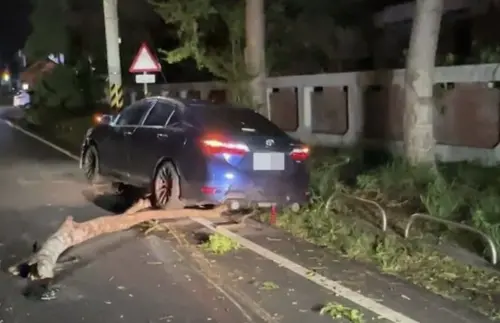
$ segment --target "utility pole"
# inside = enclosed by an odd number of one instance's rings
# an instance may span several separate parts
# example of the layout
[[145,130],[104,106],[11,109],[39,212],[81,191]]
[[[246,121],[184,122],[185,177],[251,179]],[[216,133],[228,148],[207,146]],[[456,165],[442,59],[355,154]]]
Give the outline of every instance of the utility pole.
[[123,97],[120,52],[120,45],[119,30],[117,0],[103,0],[103,6],[105,26],[106,45],[108,70],[109,94],[110,105],[113,110],[120,110],[123,106],[124,102]]
[[252,79],[250,83],[250,89],[252,98],[252,102],[255,108],[262,114],[267,114],[265,110],[266,106],[267,93],[266,84],[265,43],[265,23],[264,0],[246,0],[246,21],[245,25],[246,33],[246,44],[245,57],[248,71]]
[[405,86],[404,135],[404,148],[407,159],[413,164],[426,163],[435,164],[435,144],[433,117],[436,110],[433,94],[434,82],[435,60],[440,31],[444,5],[444,0],[417,0],[416,3],[412,29],[406,65]]

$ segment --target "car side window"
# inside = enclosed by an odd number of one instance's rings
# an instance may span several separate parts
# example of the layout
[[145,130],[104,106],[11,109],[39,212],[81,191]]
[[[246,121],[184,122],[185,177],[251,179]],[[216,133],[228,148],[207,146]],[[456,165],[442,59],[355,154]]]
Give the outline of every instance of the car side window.
[[181,119],[178,112],[176,111],[174,111],[174,112],[168,121],[168,122],[167,126],[172,127],[178,126],[180,125],[182,120]]
[[129,106],[122,111],[118,117],[116,124],[118,126],[134,126],[139,125],[143,116],[148,110],[150,106],[150,102],[146,101],[139,101]]
[[153,108],[150,111],[143,124],[143,126],[159,126],[163,127],[174,110],[174,106],[170,104],[162,102],[157,102]]

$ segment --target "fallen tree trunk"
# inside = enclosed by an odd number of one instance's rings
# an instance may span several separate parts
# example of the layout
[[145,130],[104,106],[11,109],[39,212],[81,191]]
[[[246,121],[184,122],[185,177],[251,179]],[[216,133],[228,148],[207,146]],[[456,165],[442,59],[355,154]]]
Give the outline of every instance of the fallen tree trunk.
[[160,210],[150,209],[150,204],[148,199],[142,199],[121,215],[116,215],[102,216],[94,219],[79,223],[74,221],[71,216],[67,217],[56,232],[49,237],[38,251],[25,261],[9,268],[9,271],[14,274],[18,274],[20,265],[26,265],[33,269],[29,270],[33,279],[49,279],[54,277],[55,268],[60,255],[69,248],[73,247],[86,241],[102,235],[126,230],[138,224],[149,221],[172,218],[193,217],[219,217],[225,208],[221,207],[210,210],[190,209]]

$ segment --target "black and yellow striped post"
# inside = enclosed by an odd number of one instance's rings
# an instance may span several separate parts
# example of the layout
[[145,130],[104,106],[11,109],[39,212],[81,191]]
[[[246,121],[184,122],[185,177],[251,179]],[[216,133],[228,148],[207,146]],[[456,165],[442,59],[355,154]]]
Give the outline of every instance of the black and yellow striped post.
[[120,84],[112,83],[114,84],[110,84],[110,91],[109,93],[110,105],[113,110],[117,110],[117,111],[122,109],[124,104],[124,100],[123,89],[121,85]]

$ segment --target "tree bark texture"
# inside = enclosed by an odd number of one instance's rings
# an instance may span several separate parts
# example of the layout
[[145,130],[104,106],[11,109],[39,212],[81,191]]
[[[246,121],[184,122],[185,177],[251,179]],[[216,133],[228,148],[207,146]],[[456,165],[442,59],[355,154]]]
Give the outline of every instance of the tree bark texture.
[[406,65],[405,86],[404,136],[405,155],[411,163],[419,163],[434,162],[434,151],[435,143],[433,127],[433,116],[435,108],[433,95],[435,60],[440,31],[440,27],[443,9],[443,0],[416,0],[416,7]]
[[[77,245],[94,238],[102,235],[126,230],[136,225],[147,221],[165,219],[171,219],[187,217],[203,217],[218,218],[224,210],[224,206],[210,210],[190,209],[158,210],[150,209],[150,204],[148,198],[138,202],[121,215],[115,215],[103,216],[80,223],[74,222],[72,217],[67,217],[57,231],[46,240],[38,252],[33,255],[27,261],[22,263],[31,266],[35,266],[36,279],[49,279],[54,277],[54,273],[57,261],[62,253],[69,248]],[[8,269],[12,273],[18,273],[19,264]]]
[[245,56],[248,72],[251,77],[251,80],[249,85],[252,99],[254,106],[260,113],[267,114],[266,107],[267,96],[266,85],[266,63],[265,54],[266,50],[265,45],[265,23],[264,0],[246,0],[246,16],[245,20],[246,40],[246,47]]

